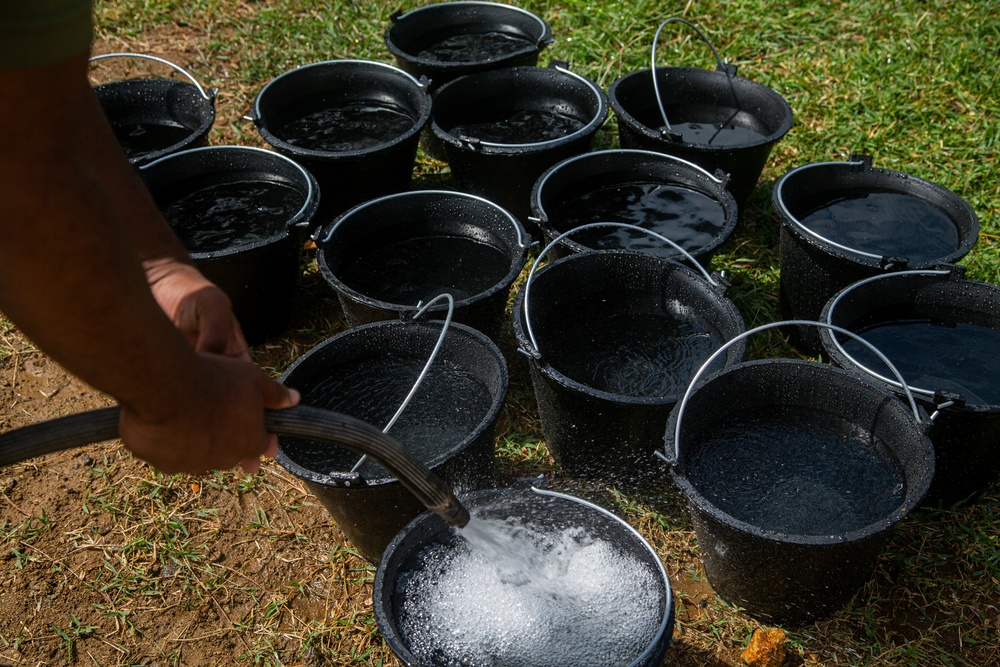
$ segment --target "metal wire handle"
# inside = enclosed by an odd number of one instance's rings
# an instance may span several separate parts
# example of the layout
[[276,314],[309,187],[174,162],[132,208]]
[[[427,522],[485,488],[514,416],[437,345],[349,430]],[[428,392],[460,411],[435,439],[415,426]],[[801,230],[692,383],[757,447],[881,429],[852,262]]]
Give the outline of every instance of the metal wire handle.
[[199,92],[206,100],[212,101],[216,95],[209,95],[195,78],[187,71],[174,63],[162,58],[146,54],[127,52],[119,52],[93,56],[88,60],[91,62],[114,57],[131,57],[151,60],[168,66],[179,72],[192,82]]
[[529,315],[529,305],[530,287],[538,265],[551,248],[564,238],[581,230],[605,227],[615,227],[636,230],[654,237],[668,244],[680,252],[693,263],[712,286],[718,286],[718,284],[705,269],[693,256],[672,240],[656,232],[632,224],[613,222],[597,222],[580,226],[562,233],[545,246],[532,265],[524,286],[524,297],[523,302],[526,330],[534,350],[534,355],[540,355],[539,347],[535,338]]
[[[872,344],[855,333],[834,325],[817,321],[803,320],[788,320],[762,325],[738,335],[729,340],[709,356],[693,377],[685,393],[677,407],[677,416],[674,434],[674,463],[678,463],[680,459],[680,437],[683,413],[698,381],[710,365],[725,351],[734,343],[762,331],[782,326],[797,325],[816,326],[844,334],[860,342],[876,355],[893,373],[899,381],[909,402],[916,422],[923,423],[919,409],[912,393],[899,372],[889,359]],[[671,462],[667,455],[658,451],[655,453],[669,463]]]

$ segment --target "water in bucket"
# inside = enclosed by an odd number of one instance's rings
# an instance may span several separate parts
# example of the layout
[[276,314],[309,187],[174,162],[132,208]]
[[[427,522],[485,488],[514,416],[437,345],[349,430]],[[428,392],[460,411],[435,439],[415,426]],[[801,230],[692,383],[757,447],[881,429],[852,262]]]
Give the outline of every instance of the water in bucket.
[[[857,332],[887,356],[911,385],[928,389],[947,391],[963,395],[968,405],[1000,405],[1000,354],[1000,330],[966,323],[947,324],[925,320],[899,320],[876,325]],[[845,351],[862,365],[879,373],[883,364],[862,344],[852,339],[841,343]]]
[[112,128],[119,144],[129,158],[135,156],[162,150],[185,140],[192,134],[192,130],[179,124],[169,123],[146,122],[134,123],[113,124]]
[[[726,213],[721,202],[700,192],[680,186],[651,182],[635,182],[595,189],[560,204],[551,214],[550,221],[554,228],[562,232],[590,223],[603,222],[618,222],[636,225],[665,236],[689,252],[710,246],[726,224]],[[575,240],[593,249],[612,249],[616,248],[673,253],[656,238],[638,231],[621,228],[585,230],[574,236]]]
[[519,109],[503,111],[497,115],[484,117],[473,122],[459,124],[449,130],[450,134],[457,137],[502,144],[536,143],[554,140],[570,135],[582,129],[587,124],[575,116],[550,109]]
[[399,576],[396,593],[400,603],[399,629],[411,651],[425,664],[456,665],[502,665],[506,667],[553,665],[611,665],[632,663],[657,636],[662,616],[662,585],[647,566],[583,526],[538,528],[519,516],[502,519],[476,516],[475,511],[469,524],[449,544],[434,543],[417,554],[417,562]]
[[328,152],[347,152],[361,150],[384,144],[404,135],[415,124],[415,119],[408,113],[397,106],[372,100],[357,100],[336,106],[329,106],[294,119],[275,129],[274,135],[285,142],[303,149]]
[[487,291],[504,278],[510,270],[510,259],[507,253],[494,246],[465,237],[445,236],[426,236],[408,239],[380,248],[373,252],[347,260],[341,272],[341,280],[355,291],[382,302],[396,304],[415,304],[425,302],[442,293],[451,294],[455,300],[463,300]]
[[487,32],[453,35],[425,47],[414,54],[416,58],[433,62],[464,63],[472,63],[492,60],[527,49],[536,48],[536,44],[523,36],[499,31],[487,31]]
[[923,199],[905,194],[890,192],[866,191],[846,194],[838,199],[822,204],[800,218],[801,225],[829,240],[856,250],[887,256],[908,258],[911,265],[925,264],[951,255],[959,248],[961,240],[955,222],[943,211]]
[[273,236],[282,231],[304,202],[304,193],[293,187],[276,181],[246,181],[218,184],[198,189],[164,207],[162,212],[189,252],[211,252],[244,245]]

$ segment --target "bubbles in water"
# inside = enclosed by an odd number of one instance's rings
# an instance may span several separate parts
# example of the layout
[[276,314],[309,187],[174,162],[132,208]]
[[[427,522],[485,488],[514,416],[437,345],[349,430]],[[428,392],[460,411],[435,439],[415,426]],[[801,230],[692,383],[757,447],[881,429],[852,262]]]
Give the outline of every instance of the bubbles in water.
[[503,520],[474,516],[461,535],[467,539],[428,546],[420,555],[419,567],[400,576],[397,588],[400,633],[411,651],[426,664],[457,666],[502,665],[506,667],[527,667],[537,665],[626,665],[637,659],[656,637],[664,616],[664,587],[652,569],[581,527],[542,530],[519,518]]
[[192,130],[182,125],[165,122],[163,123],[138,123],[116,124],[112,126],[116,137],[124,152],[130,158],[166,149],[187,139],[193,134]]
[[523,36],[497,31],[453,35],[414,53],[416,57],[433,62],[479,62],[496,59],[526,49],[534,48],[534,43]]
[[572,134],[585,127],[585,122],[571,115],[553,110],[519,109],[502,110],[494,116],[480,119],[452,127],[449,132],[452,136],[500,144],[534,143],[555,140]]
[[668,131],[680,135],[683,143],[704,144],[715,146],[748,146],[760,143],[767,138],[753,129],[735,124],[718,124],[699,122],[681,122],[672,123]]
[[415,121],[410,114],[395,106],[364,100],[318,110],[288,122],[274,131],[275,136],[290,144],[309,150],[329,152],[345,152],[361,150],[387,143],[403,135],[414,126]]

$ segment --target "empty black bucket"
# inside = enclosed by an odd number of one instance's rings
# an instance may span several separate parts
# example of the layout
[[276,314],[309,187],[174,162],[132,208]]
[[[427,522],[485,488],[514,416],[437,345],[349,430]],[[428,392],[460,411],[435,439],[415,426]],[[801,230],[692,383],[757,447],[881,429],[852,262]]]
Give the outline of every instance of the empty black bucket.
[[167,65],[186,77],[191,83],[170,79],[151,78],[131,79],[94,86],[94,90],[119,143],[131,163],[140,166],[170,154],[207,144],[207,137],[215,119],[215,92],[208,93],[191,74],[175,64],[163,59],[148,55],[133,53],[112,53],[92,57],[91,61],[122,57],[147,59]]
[[490,2],[442,2],[421,7],[404,13],[396,12],[383,38],[398,66],[417,77],[426,76],[434,90],[454,78],[477,72],[505,67],[536,65],[542,49],[552,41],[550,25],[534,14],[518,7]]
[[256,148],[236,146],[198,147],[169,155],[142,167],[141,175],[158,206],[181,239],[197,267],[229,296],[247,341],[253,346],[285,329],[290,317],[299,278],[299,261],[305,230],[311,223],[319,202],[318,188],[310,173],[293,161],[274,152]]
[[[979,222],[972,208],[959,196],[940,185],[901,172],[872,168],[870,156],[855,155],[847,162],[814,163],[795,168],[778,179],[772,193],[772,204],[781,224],[779,305],[783,318],[816,320],[833,294],[855,282],[888,271],[932,268],[940,264],[956,262],[970,251],[978,239]],[[818,331],[808,327],[789,330],[793,343],[805,351],[816,354],[821,348]]]
[[[457,492],[494,487],[493,453],[495,424],[507,393],[507,366],[497,347],[486,336],[462,324],[450,323],[434,360],[426,365],[441,337],[442,321],[379,321],[351,329],[319,344],[289,367],[280,381],[301,391],[304,403],[349,415],[385,429],[427,365],[427,373],[388,433]],[[375,563],[397,532],[425,508],[397,479],[369,460],[352,472],[360,458],[348,450],[297,438],[279,437],[278,463],[300,478],[327,509],[361,556]]]
[[523,220],[530,216],[530,195],[534,183],[545,170],[564,159],[588,151],[597,131],[606,119],[608,106],[604,92],[591,81],[557,65],[546,68],[516,67],[471,74],[452,81],[434,92],[430,130],[443,145],[458,189],[491,199]]
[[[665,439],[673,479],[686,496],[710,584],[721,597],[756,618],[775,624],[800,625],[832,614],[848,603],[870,576],[893,525],[919,505],[934,475],[934,452],[917,403],[904,404],[890,392],[838,367],[800,360],[772,359],[740,363],[715,373],[699,384],[700,371],[670,416]],[[777,323],[756,328],[742,336],[783,324]]]
[[[323,277],[336,291],[350,325],[397,318],[442,293],[451,294],[455,300],[454,319],[483,332],[496,342],[500,338],[510,287],[522,269],[529,241],[520,223],[508,212],[481,197],[449,191],[413,191],[379,198],[349,210],[319,235],[317,261]],[[442,312],[445,306],[434,306],[431,312]]]
[[430,96],[423,83],[402,70],[382,63],[353,60],[341,60],[315,63],[294,69],[279,76],[263,87],[254,100],[251,115],[261,136],[279,152],[298,161],[313,173],[320,185],[323,202],[316,221],[324,225],[352,206],[376,197],[409,190],[420,134],[430,115]]
[[[628,487],[644,481],[657,472],[652,456],[662,443],[662,435],[669,413],[698,366],[720,345],[743,331],[743,322],[737,309],[724,295],[727,285],[716,277],[701,274],[671,260],[636,251],[589,251],[565,257],[530,275],[512,307],[514,330],[520,348],[529,356],[531,376],[547,447],[554,460],[573,476],[605,479]],[[742,357],[743,346],[731,347],[725,363],[734,363]]]
[[[729,187],[740,210],[744,210],[773,147],[789,131],[793,119],[792,110],[783,97],[766,86],[735,75],[736,67],[724,63],[706,39],[718,63],[716,71],[684,67],[655,67],[656,79],[652,75],[653,69],[641,70],[624,76],[613,82],[608,92],[611,108],[617,119],[621,147],[651,150],[678,156],[697,164],[711,172],[719,170],[730,175]],[[652,62],[655,63],[655,40]]]
[[[710,174],[696,165],[676,157],[648,151],[618,149],[592,152],[569,158],[550,168],[537,181],[531,193],[533,219],[543,231],[547,244],[561,234],[584,224],[599,222],[621,222],[652,230],[672,240],[706,267],[712,255],[731,235],[737,223],[737,206],[731,194],[726,190],[727,176]],[[565,256],[566,250],[577,252],[587,249],[638,249],[665,257],[680,258],[682,253],[648,235],[623,228],[595,229],[591,234],[564,238],[553,250],[553,257]]]
[[[442,667],[446,665],[542,666],[589,667],[612,664],[633,667],[660,665],[672,637],[674,614],[670,582],[656,552],[631,526],[607,511],[572,496],[534,489],[504,489],[471,493],[461,499],[474,518],[460,534],[426,512],[412,522],[387,547],[374,578],[373,599],[376,622],[387,643],[404,664],[414,667]],[[507,550],[492,560],[461,536],[477,530],[488,537],[512,538]],[[523,558],[540,577],[517,585],[502,577],[506,559]]]
[[[846,287],[826,304],[821,320],[859,334],[886,354],[908,382],[912,391],[936,413],[929,433],[936,455],[936,475],[924,503],[950,505],[974,497],[1000,477],[1000,286],[964,278],[962,270],[907,271],[872,277]],[[821,337],[824,350],[837,365],[872,375],[898,393],[902,388],[872,355],[854,341],[823,331]]]

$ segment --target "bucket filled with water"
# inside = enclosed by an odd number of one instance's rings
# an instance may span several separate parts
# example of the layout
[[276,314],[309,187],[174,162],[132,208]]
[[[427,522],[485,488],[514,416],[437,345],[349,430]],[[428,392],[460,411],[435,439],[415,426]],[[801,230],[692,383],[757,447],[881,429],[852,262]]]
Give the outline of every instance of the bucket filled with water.
[[140,172],[157,205],[203,274],[219,286],[228,296],[248,342],[254,345],[285,329],[290,317],[299,278],[299,261],[304,231],[311,224],[319,203],[319,192],[314,178],[297,163],[274,152],[256,148],[235,146],[216,146],[190,149],[161,158],[142,167]]
[[95,93],[121,147],[131,163],[140,166],[170,154],[207,144],[207,138],[215,119],[215,91],[207,92],[191,74],[174,63],[151,55],[132,53],[112,53],[93,56],[91,62],[112,58],[140,58],[167,65],[185,77],[187,81],[164,78],[144,78],[130,79],[94,86]]
[[430,96],[424,84],[402,70],[382,63],[354,60],[339,60],[315,63],[294,69],[277,77],[261,89],[253,103],[251,116],[262,137],[279,152],[301,163],[314,174],[320,185],[324,202],[316,220],[324,225],[350,207],[373,198],[407,190],[410,185],[420,134],[430,115]]
[[453,665],[494,665],[499,667],[624,665],[651,667],[661,663],[673,633],[674,614],[670,582],[656,552],[631,526],[604,509],[568,495],[534,489],[504,489],[476,492],[462,497],[473,518],[465,528],[457,532],[426,512],[404,528],[385,551],[375,576],[373,599],[376,622],[387,643],[404,664],[422,667]]
[[385,43],[399,67],[417,77],[425,76],[434,89],[460,76],[497,68],[536,65],[541,51],[552,41],[550,27],[543,19],[524,9],[499,3],[459,1],[426,5],[404,13],[394,13],[384,36]]
[[[888,271],[929,268],[958,261],[970,251],[978,239],[979,222],[967,201],[940,185],[902,172],[873,168],[870,157],[857,155],[845,162],[817,163],[797,167],[778,179],[772,193],[772,203],[780,224],[780,261],[779,306],[784,318],[816,320],[827,302],[842,289],[855,282]],[[802,327],[789,330],[794,344],[809,352],[820,351],[819,331]]]
[[[564,257],[535,272],[537,261],[515,301],[512,320],[519,347],[527,356],[548,452],[567,472],[577,477],[605,479],[624,486],[633,486],[658,473],[653,456],[662,443],[662,436],[668,415],[696,370],[715,349],[744,330],[743,320],[733,303],[724,296],[727,286],[720,278],[641,251],[588,251]],[[737,344],[717,366],[739,361],[744,348]]]
[[[721,597],[753,617],[780,625],[801,625],[832,614],[847,604],[870,576],[891,528],[921,502],[934,476],[934,451],[927,433],[926,417],[908,393],[908,403],[855,374],[830,365],[792,359],[772,359],[739,363],[708,376],[701,369],[671,415],[666,431],[666,456],[672,464],[671,475],[687,499],[709,582]],[[783,324],[777,323],[756,328],[743,336]]]
[[[317,261],[323,277],[336,291],[350,325],[396,318],[443,292],[454,297],[454,318],[498,340],[504,321],[510,287],[522,269],[530,241],[516,217],[488,200],[464,193],[426,190],[391,195],[367,202],[347,212],[319,234]],[[431,312],[443,312],[445,305],[434,306]]]
[[[826,304],[821,320],[854,332],[883,352],[908,381],[911,391],[935,414],[930,432],[936,455],[936,475],[924,502],[949,506],[976,496],[1000,477],[1000,286],[964,278],[962,271],[954,267],[941,270],[906,271],[872,277],[846,287]],[[897,393],[903,391],[884,365],[857,341],[825,330],[820,334],[824,351],[835,364],[870,375]]]
[[[353,328],[317,345],[287,369],[280,381],[301,391],[303,403],[356,417],[383,430],[457,492],[494,487],[493,454],[495,424],[507,393],[507,366],[497,347],[482,333],[458,323],[407,320],[378,322]],[[301,479],[326,508],[361,556],[374,563],[399,530],[425,509],[398,479],[370,460],[363,460],[348,450],[304,439],[280,436],[277,462]]]
[[[673,156],[647,151],[620,149],[591,152],[569,158],[550,168],[536,182],[531,195],[533,217],[549,242],[561,234],[586,224],[601,222],[618,222],[653,231],[669,239],[706,267],[713,253],[729,238],[737,223],[737,205],[726,187],[728,177],[722,174],[713,175],[694,164]],[[566,237],[552,250],[554,258],[589,249],[637,249],[667,258],[683,258],[679,251],[649,235],[626,227],[605,227]]]
[[[793,117],[791,108],[781,95],[766,86],[735,75],[736,67],[723,63],[715,49],[696,26],[681,19],[669,19],[656,31],[650,68],[626,75],[613,82],[608,92],[611,108],[618,121],[621,147],[651,150],[682,157],[712,172],[718,169],[730,175],[729,187],[740,209],[744,209],[774,146],[790,129]],[[685,67],[656,67],[656,43],[664,26],[672,21],[687,24],[709,45],[719,65],[715,71]]]
[[523,220],[530,216],[530,195],[534,183],[545,170],[564,159],[588,151],[597,131],[606,119],[608,107],[605,93],[594,83],[556,63],[547,68],[514,67],[468,75],[452,81],[435,92],[430,127],[434,137],[442,143],[458,189],[490,199]]

